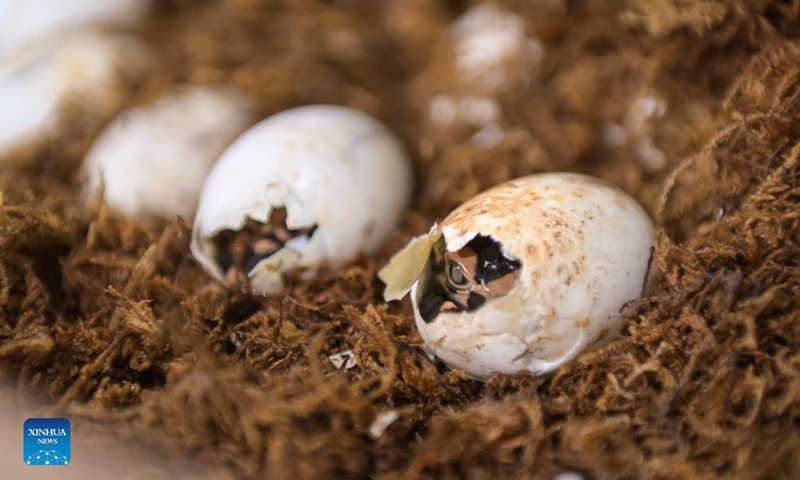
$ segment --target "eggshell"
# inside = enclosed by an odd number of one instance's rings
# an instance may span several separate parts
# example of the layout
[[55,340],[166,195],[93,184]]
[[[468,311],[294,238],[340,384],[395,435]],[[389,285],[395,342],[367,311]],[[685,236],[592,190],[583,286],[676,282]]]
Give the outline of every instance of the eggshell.
[[0,5],[0,56],[44,37],[64,33],[72,29],[84,28],[90,26],[129,26],[143,17],[150,5],[150,0],[1,0]]
[[186,87],[170,93],[151,104],[134,108],[121,114],[104,129],[87,154],[82,167],[87,180],[83,194],[87,200],[94,199],[102,185],[106,204],[140,221],[158,218],[170,219],[180,216],[191,221],[206,177],[224,148],[251,123],[252,101],[236,90],[224,87]]
[[[481,88],[487,93],[494,92],[509,83],[510,77],[516,77],[517,82],[525,80],[530,70],[537,70],[544,52],[541,42],[534,36],[526,36],[524,21],[521,17],[510,11],[504,10],[491,3],[477,5],[469,9],[454,22],[451,32],[453,38],[458,72],[470,83]],[[508,68],[517,63],[524,67],[521,72],[514,72]]]
[[[395,256],[380,276],[387,284],[387,299],[400,297],[410,288],[416,323],[429,351],[451,366],[465,370],[472,378],[483,379],[496,372],[513,373],[520,371],[545,374],[570,361],[587,349],[609,341],[620,330],[622,305],[641,296],[653,239],[653,226],[646,212],[624,192],[594,178],[575,174],[543,174],[516,179],[493,188],[473,198],[455,210],[427,235],[415,240],[409,248]],[[516,284],[505,296],[495,298],[473,311],[441,312],[427,324],[419,314],[418,303],[425,280],[421,245],[432,244],[443,236],[447,251],[457,252],[478,234],[490,237],[500,243],[505,254],[522,262],[521,272]],[[422,272],[413,283],[409,279],[415,272]]]
[[113,35],[87,31],[53,39],[28,47],[0,60],[0,117],[0,154],[50,133],[57,122],[60,109],[67,100],[78,102],[88,109],[104,111],[111,105],[123,79],[133,79],[145,73],[149,65],[149,57],[145,48],[136,38],[128,35]]
[[312,268],[324,263],[337,267],[362,252],[369,254],[375,251],[396,225],[409,201],[412,188],[412,169],[406,154],[398,139],[385,127],[364,113],[346,107],[327,105],[315,105],[291,109],[268,118],[250,129],[232,144],[214,167],[203,190],[193,231],[192,250],[197,260],[212,276],[221,281],[224,273],[216,261],[215,236],[225,230],[239,231],[248,219],[266,223],[274,208],[285,207],[287,213],[286,226],[290,229],[317,228],[307,243],[294,250],[295,256],[286,251],[263,261],[252,270],[257,278],[251,276],[254,293],[267,294],[279,291],[283,286],[281,273],[296,268]]

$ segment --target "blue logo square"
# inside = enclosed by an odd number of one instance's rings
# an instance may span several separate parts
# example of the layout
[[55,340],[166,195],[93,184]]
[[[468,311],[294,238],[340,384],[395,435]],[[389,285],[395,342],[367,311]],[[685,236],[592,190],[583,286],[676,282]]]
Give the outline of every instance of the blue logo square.
[[24,442],[23,459],[26,464],[32,466],[61,466],[68,465],[70,461],[70,422],[63,418],[30,418],[25,421],[23,427],[23,438]]

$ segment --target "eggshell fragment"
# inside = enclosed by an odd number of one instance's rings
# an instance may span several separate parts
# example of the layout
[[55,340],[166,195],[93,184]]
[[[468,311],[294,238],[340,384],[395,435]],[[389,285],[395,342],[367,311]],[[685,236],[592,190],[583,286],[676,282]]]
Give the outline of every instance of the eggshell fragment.
[[[396,255],[379,276],[387,284],[386,299],[395,299],[409,289],[410,277],[419,272],[410,290],[416,323],[429,351],[451,366],[465,370],[472,378],[483,379],[497,372],[514,373],[522,370],[544,375],[572,360],[583,351],[608,341],[618,332],[621,324],[621,311],[625,303],[641,295],[653,240],[653,228],[649,217],[637,203],[623,192],[594,178],[575,174],[543,174],[516,179],[482,193],[455,210],[426,236],[417,239],[405,250]],[[424,319],[419,306],[436,292],[434,256],[420,253],[424,246],[443,241],[445,252],[459,252],[473,244],[476,237],[498,244],[503,257],[522,264],[509,291],[474,308],[441,309],[433,318]]]
[[[402,145],[390,131],[366,114],[346,107],[327,105],[314,105],[292,109],[273,116],[254,126],[231,145],[212,170],[203,189],[193,231],[192,250],[196,259],[214,278],[257,294],[271,294],[283,289],[285,273],[297,268],[310,269],[324,263],[337,267],[362,252],[373,253],[396,225],[410,199],[412,184],[411,166]],[[247,262],[247,279],[235,281],[224,263],[235,264],[221,239],[229,238],[232,246],[242,241],[241,235],[260,225],[277,228],[284,237],[295,235],[289,242],[280,241],[280,250],[269,254],[252,267],[248,264],[258,259],[253,253],[239,260],[239,268]],[[275,215],[284,211],[286,217],[275,224]],[[263,233],[252,231],[256,238]]]
[[441,229],[435,224],[429,233],[416,238],[402,251],[379,273],[379,277],[388,285],[384,293],[385,300],[390,301],[401,299],[410,291],[422,273],[427,263],[431,251],[434,245],[441,237]]
[[100,134],[85,158],[82,169],[87,181],[84,190],[84,197],[88,200],[95,198],[102,185],[105,203],[131,217],[142,220],[157,218],[173,219],[178,216],[192,220],[200,193],[208,173],[224,148],[251,123],[252,101],[236,90],[224,87],[184,87],[148,105],[137,107],[121,114]]
[[91,26],[128,26],[140,19],[147,11],[151,2],[147,0],[1,0],[0,5],[0,56],[44,37],[64,33],[70,29],[83,28]]
[[0,60],[0,154],[27,142],[35,140],[51,132],[57,122],[60,109],[67,100],[78,102],[89,111],[105,111],[114,104],[113,100],[123,80],[136,78],[145,73],[149,65],[149,57],[145,48],[136,38],[128,35],[113,35],[87,31],[53,39],[33,45]]

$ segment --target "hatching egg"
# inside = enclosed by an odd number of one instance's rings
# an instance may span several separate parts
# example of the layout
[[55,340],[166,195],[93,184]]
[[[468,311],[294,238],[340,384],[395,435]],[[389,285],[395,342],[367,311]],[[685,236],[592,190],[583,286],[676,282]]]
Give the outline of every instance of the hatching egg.
[[185,87],[171,92],[150,104],[134,108],[121,114],[104,129],[88,152],[82,167],[86,181],[84,191],[85,200],[94,199],[102,187],[105,203],[135,219],[146,220],[157,218],[173,219],[177,216],[192,219],[205,178],[226,146],[251,124],[252,101],[238,91],[225,87]]
[[146,13],[151,0],[1,0],[0,5],[0,54],[6,53],[42,37],[63,33],[71,29],[82,28],[90,26],[128,26],[141,18]]
[[27,142],[34,141],[51,132],[57,123],[64,103],[70,101],[78,103],[88,111],[107,112],[114,104],[114,100],[124,80],[137,78],[147,71],[149,64],[149,57],[145,48],[135,37],[124,35],[113,35],[90,31],[84,31],[31,45],[0,60],[0,154]]
[[210,275],[229,286],[262,295],[275,293],[283,289],[287,272],[302,268],[310,277],[321,264],[339,266],[361,253],[372,254],[395,227],[409,201],[412,188],[412,168],[402,145],[392,132],[368,115],[350,108],[328,105],[314,105],[292,109],[267,118],[247,131],[226,150],[211,172],[203,189],[193,229],[192,250],[194,256]]
[[577,357],[581,352],[609,341],[620,329],[624,304],[641,296],[654,237],[652,222],[640,205],[622,191],[595,178],[576,174],[556,173],[524,177],[494,187],[461,205],[427,234],[413,240],[378,273],[386,285],[386,301],[400,299],[410,291],[416,324],[426,344],[425,350],[476,379],[484,379],[496,372],[509,373],[524,371],[545,375]]

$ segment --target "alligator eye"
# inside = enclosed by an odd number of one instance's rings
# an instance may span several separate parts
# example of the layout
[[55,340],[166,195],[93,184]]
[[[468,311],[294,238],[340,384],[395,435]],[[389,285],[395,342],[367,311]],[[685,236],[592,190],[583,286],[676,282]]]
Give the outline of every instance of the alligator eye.
[[[570,173],[548,173],[516,179],[483,192],[452,212],[425,237],[416,240],[402,254],[398,254],[382,272],[390,272],[395,278],[380,277],[387,285],[387,300],[399,297],[398,290],[411,285],[416,324],[427,351],[442,359],[445,364],[464,370],[469,377],[483,380],[498,372],[511,374],[525,369],[535,375],[545,375],[575,359],[581,353],[610,341],[620,331],[631,300],[642,294],[655,230],[647,212],[625,193],[597,179]],[[441,256],[420,268],[419,261],[403,270],[393,264],[431,244]],[[568,283],[562,275],[541,272],[580,274],[581,281]],[[557,215],[560,220],[551,222],[537,221]],[[408,278],[418,271],[416,283],[411,284]],[[541,255],[550,248],[554,255]]]
[[447,268],[447,275],[450,282],[453,286],[462,287],[468,285],[468,280],[464,274],[461,267],[456,264],[449,264]]

